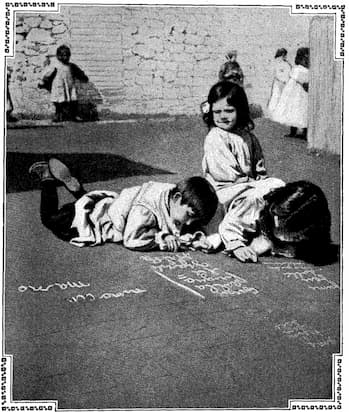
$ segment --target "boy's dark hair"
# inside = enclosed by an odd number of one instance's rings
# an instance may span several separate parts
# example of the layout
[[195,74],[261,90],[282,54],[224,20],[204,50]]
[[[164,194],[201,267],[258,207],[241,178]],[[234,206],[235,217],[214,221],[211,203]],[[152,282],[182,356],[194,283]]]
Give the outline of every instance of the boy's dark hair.
[[302,47],[298,49],[297,50],[295,60],[295,64],[297,65],[301,65],[307,68],[309,67],[309,48],[307,47]]
[[275,58],[283,56],[286,56],[288,52],[287,51],[285,48],[279,48],[276,52],[275,56],[273,57]]
[[212,86],[209,92],[207,102],[209,106],[209,111],[203,114],[203,119],[210,129],[214,125],[212,107],[212,105],[220,99],[227,98],[227,103],[235,107],[237,114],[236,129],[247,129],[251,130],[254,128],[254,124],[250,117],[250,114],[248,100],[244,89],[235,83],[224,80],[226,81],[221,81]]
[[264,197],[266,204],[261,214],[261,229],[270,239],[276,243],[292,244],[295,249],[295,257],[314,263],[321,263],[320,260],[325,260],[326,251],[331,243],[330,231],[331,225],[331,218],[326,197],[320,188],[311,182],[302,180],[286,184],[286,186],[276,189],[271,192]]
[[70,57],[71,53],[71,51],[69,47],[66,45],[62,45],[58,47],[56,51],[56,55],[58,56],[59,55],[64,51],[68,53]]
[[170,196],[172,196],[176,193],[181,193],[181,204],[185,204],[192,208],[196,216],[202,224],[207,224],[213,217],[216,211],[218,203],[218,199],[214,189],[210,183],[204,178],[200,176],[192,176],[177,183],[176,187],[171,190]]

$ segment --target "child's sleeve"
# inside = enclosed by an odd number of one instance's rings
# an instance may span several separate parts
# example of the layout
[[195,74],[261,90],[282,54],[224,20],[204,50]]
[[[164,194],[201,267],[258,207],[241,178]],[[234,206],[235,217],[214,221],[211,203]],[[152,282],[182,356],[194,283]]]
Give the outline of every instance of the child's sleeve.
[[247,182],[249,178],[241,169],[237,158],[233,153],[230,147],[216,131],[213,130],[207,135],[204,147],[203,172],[210,175],[216,182],[227,182],[240,183]]
[[42,77],[37,86],[41,89],[45,89],[49,91],[51,91],[53,79],[56,76],[57,70],[56,66],[53,64],[49,64],[44,70],[42,74]]
[[219,226],[219,234],[225,246],[225,249],[229,251],[234,251],[240,247],[247,246],[257,234],[259,213],[262,203],[258,198],[251,197],[245,197],[238,202],[232,207],[228,211],[223,220]]
[[71,64],[71,70],[73,78],[75,78],[83,82],[88,82],[88,80],[89,80],[87,76],[84,72],[84,71],[79,68],[76,64],[72,63]]
[[156,217],[149,209],[141,205],[134,205],[131,209],[127,218],[127,222],[125,227],[123,239],[123,243],[125,247],[133,250],[146,251],[159,248],[161,244],[163,234],[159,229]]

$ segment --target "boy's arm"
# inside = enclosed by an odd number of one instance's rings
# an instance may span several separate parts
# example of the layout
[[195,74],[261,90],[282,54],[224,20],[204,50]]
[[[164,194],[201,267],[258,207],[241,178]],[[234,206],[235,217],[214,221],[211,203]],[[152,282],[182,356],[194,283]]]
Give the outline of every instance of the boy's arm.
[[55,76],[56,76],[57,70],[56,66],[54,64],[50,64],[42,73],[42,77],[38,84],[38,88],[43,89],[47,89],[45,90],[51,91],[52,83]]
[[161,248],[164,242],[164,238],[168,233],[160,232],[156,218],[150,210],[141,205],[137,205],[132,207],[128,216],[123,237],[123,243],[125,247],[133,250],[144,251]]

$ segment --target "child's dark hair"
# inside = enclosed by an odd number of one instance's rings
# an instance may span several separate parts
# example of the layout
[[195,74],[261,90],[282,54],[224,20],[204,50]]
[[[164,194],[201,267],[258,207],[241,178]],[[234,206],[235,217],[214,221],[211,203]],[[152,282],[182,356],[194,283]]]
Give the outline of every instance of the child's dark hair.
[[264,197],[266,204],[261,214],[261,231],[276,244],[293,244],[295,252],[295,257],[314,263],[321,263],[325,261],[326,257],[326,250],[329,246],[331,242],[330,232],[331,224],[331,218],[326,197],[321,189],[311,182],[302,180],[286,184],[286,186],[276,189],[271,192]]
[[295,64],[297,65],[301,65],[307,68],[309,67],[309,48],[307,47],[302,47],[298,49],[297,50],[295,60]]
[[275,55],[274,58],[280,57],[282,56],[286,56],[288,52],[287,51],[285,48],[281,48],[277,50]]
[[62,54],[64,52],[65,52],[70,55],[71,55],[71,51],[69,47],[66,45],[62,45],[58,47],[56,51],[56,56],[58,56]]
[[214,189],[210,183],[204,178],[200,176],[193,176],[178,182],[175,188],[171,190],[170,196],[172,196],[176,193],[181,193],[181,204],[185,204],[192,208],[196,216],[202,224],[207,224],[213,217],[216,211],[218,203],[218,199]]
[[203,115],[203,119],[209,128],[214,126],[212,107],[212,105],[220,99],[227,98],[228,104],[235,107],[237,114],[236,129],[247,129],[251,130],[255,127],[250,115],[248,100],[244,89],[235,83],[227,81],[221,81],[213,85],[211,89],[210,89],[207,101],[208,110]]
[[235,61],[230,60],[226,62],[225,62],[219,72],[219,80],[222,81],[227,80],[235,82],[241,82],[243,81],[243,77],[241,73],[241,69],[239,64]]

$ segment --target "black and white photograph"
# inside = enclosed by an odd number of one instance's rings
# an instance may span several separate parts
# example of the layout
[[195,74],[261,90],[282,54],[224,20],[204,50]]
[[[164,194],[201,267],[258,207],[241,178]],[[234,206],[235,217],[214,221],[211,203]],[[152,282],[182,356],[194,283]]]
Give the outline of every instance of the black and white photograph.
[[1,367],[1,411],[158,410],[288,410],[345,409],[345,252],[344,208],[345,204],[345,49],[346,7],[343,2],[247,1],[140,2],[56,0],[43,1],[1,3],[2,149],[2,186]]

